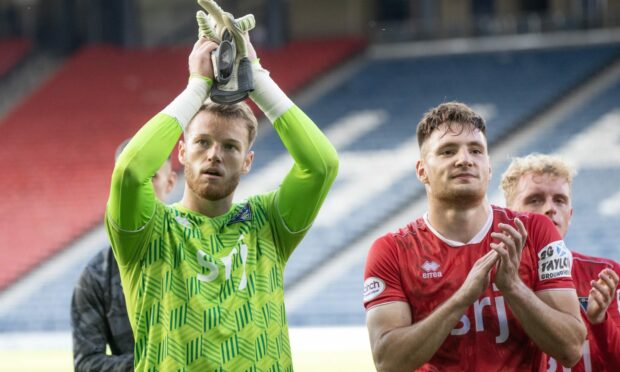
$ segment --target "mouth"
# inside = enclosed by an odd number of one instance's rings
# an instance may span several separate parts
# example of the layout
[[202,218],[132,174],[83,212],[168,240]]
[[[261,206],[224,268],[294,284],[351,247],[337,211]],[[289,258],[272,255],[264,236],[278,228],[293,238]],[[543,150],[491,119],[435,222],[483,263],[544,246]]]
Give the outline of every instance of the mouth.
[[201,174],[206,176],[209,178],[219,178],[223,177],[223,171],[219,170],[221,169],[211,167],[205,170],[201,171]]
[[476,178],[476,176],[472,174],[466,173],[460,173],[462,174],[457,174],[452,176],[453,179],[472,179]]

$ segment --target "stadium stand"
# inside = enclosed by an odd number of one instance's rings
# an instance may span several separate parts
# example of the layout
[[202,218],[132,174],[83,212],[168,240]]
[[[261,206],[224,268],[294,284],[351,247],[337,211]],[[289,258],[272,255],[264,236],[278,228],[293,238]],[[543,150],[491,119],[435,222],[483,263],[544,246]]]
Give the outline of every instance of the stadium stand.
[[[578,166],[580,173],[574,181],[573,205],[575,210],[571,229],[566,240],[569,247],[586,254],[601,256],[620,260],[620,251],[617,247],[615,233],[620,223],[620,197],[617,186],[620,175],[620,100],[620,78],[612,86],[588,100],[585,104],[575,108],[566,115],[516,151],[515,156],[525,155],[531,152],[558,153]],[[355,264],[342,269],[342,274],[333,278],[312,296],[288,313],[289,323],[299,325],[356,325],[365,323],[365,316],[362,304],[364,257],[360,257]],[[550,78],[543,81],[530,80],[521,75],[517,78],[506,73],[495,88],[496,98],[480,95],[480,102],[507,103],[513,100],[509,91],[503,92],[499,85],[514,86],[513,78],[522,79],[519,84],[537,94],[538,83],[560,86],[566,86],[569,82],[551,82],[559,62],[569,63],[576,60],[568,51],[558,51],[557,60],[550,55],[541,54],[545,61],[555,61],[540,67],[549,70],[544,74]],[[511,129],[510,122],[500,120],[503,111],[497,109],[497,114],[488,121],[490,147],[494,146],[498,138],[515,129],[514,125],[527,125],[527,118],[533,111],[515,112],[517,120]],[[381,195],[401,194],[405,188],[417,188],[419,197],[423,192],[419,182],[413,176],[402,178],[391,188]],[[502,160],[495,167],[495,174],[489,190],[490,194],[495,194],[492,200],[501,200],[498,190],[499,177],[510,161]],[[356,211],[356,216],[349,218],[357,223],[364,223],[363,213],[371,213],[369,209]],[[544,94],[538,95],[540,104],[545,101],[544,96],[554,92],[545,87]],[[371,205],[386,202],[379,197],[367,203]],[[397,209],[407,205],[406,200],[401,200]],[[298,256],[292,258],[293,262],[305,261]],[[393,198],[386,198],[389,204]],[[481,92],[473,92],[474,97]],[[463,74],[468,74],[465,68]]]
[[[364,109],[382,109],[388,112],[388,125],[379,126],[340,152],[363,155],[370,151],[393,151],[400,148],[417,148],[414,138],[417,121],[427,109],[445,101],[458,100],[478,107],[487,114],[489,122],[489,144],[493,144],[527,122],[528,118],[544,108],[617,57],[620,51],[618,45],[595,47],[539,50],[508,53],[490,53],[371,62],[354,77],[311,107],[308,111],[318,122],[332,122],[349,113]],[[349,244],[361,233],[384,219],[423,190],[413,173],[414,159],[400,159],[396,157],[390,160],[404,169],[391,183],[389,188],[370,195],[334,226],[315,226],[293,255],[287,270],[286,281],[290,285],[311,271],[313,267],[344,247],[341,243]],[[331,195],[338,193],[338,182],[347,181],[340,177]],[[325,240],[325,236],[338,238]],[[517,75],[513,71],[523,71]]]
[[[6,116],[0,123],[0,159],[10,166],[9,176],[3,177],[0,186],[5,191],[0,198],[0,270],[0,290],[59,251],[68,243],[101,222],[107,197],[115,147],[170,101],[185,85],[178,77],[186,74],[187,48],[136,50],[129,51],[109,46],[83,48],[66,62],[50,80]],[[277,50],[260,51],[262,63],[267,66],[286,91],[293,92],[325,71],[364,48],[363,40],[355,38],[340,39],[297,41]],[[25,311],[46,315],[34,322],[13,312],[24,321],[8,321],[1,329],[68,329],[68,306],[73,286],[85,262],[71,269],[70,280],[42,284],[44,288],[36,293],[51,296]],[[295,67],[295,74],[290,73],[292,60]],[[36,233],[31,233],[32,225],[37,227]],[[59,317],[62,322],[48,321]],[[25,205],[37,207],[24,209]]]
[[0,40],[0,78],[7,74],[11,69],[27,56],[31,49],[31,44],[29,40],[22,38],[12,38],[10,39],[6,39]]
[[[423,190],[412,171],[417,146],[414,136],[415,123],[425,110],[443,101],[462,100],[479,108],[489,119],[489,141],[492,146],[526,123],[528,119],[583,82],[619,56],[620,50],[618,44],[576,48],[562,48],[513,52],[469,54],[408,59],[367,61],[358,72],[305,109],[330,136],[336,133],[340,124],[353,115],[357,120],[373,115],[376,124],[364,127],[352,125],[351,140],[335,141],[341,155],[341,174],[313,228],[288,262],[285,281],[288,287],[292,287],[354,242],[361,235],[422,194]],[[71,132],[56,130],[55,134],[70,138],[74,150],[45,162],[47,167],[69,163],[63,158],[72,156],[76,158],[67,171],[65,182],[83,182],[90,177],[104,185],[100,194],[93,194],[89,200],[75,201],[73,212],[80,212],[82,226],[72,226],[76,233],[100,221],[112,160],[106,155],[96,169],[83,169],[84,151],[89,148],[100,154],[110,154],[116,144],[162,106],[181,86],[177,79],[165,80],[183,73],[185,51],[132,52],[133,57],[121,63],[119,50],[101,47],[83,51],[69,62],[56,79],[31,100],[42,102],[53,97],[54,87],[70,89],[79,79],[63,75],[71,72],[87,78],[93,66],[101,66],[106,72],[93,77],[94,95],[103,90],[110,92],[111,79],[120,79],[123,88],[103,100],[96,95],[83,102],[85,92],[74,91],[69,98],[79,103],[62,107],[74,113]],[[363,324],[364,315],[361,304],[363,257],[359,257],[357,265],[343,269],[343,275],[329,283],[325,289],[288,314],[290,325],[331,324]],[[32,305],[0,316],[0,330],[68,330],[68,305],[71,291],[84,262],[37,289],[37,301],[23,301]],[[242,183],[253,185],[279,160],[284,148],[270,130],[258,138],[255,148],[257,155],[252,173]],[[279,68],[290,69],[290,65],[265,52],[261,58],[280,82]],[[167,76],[147,79],[138,73],[146,70],[139,65],[144,58],[157,58],[160,63],[148,73],[157,75],[164,70]],[[377,190],[359,184],[376,177],[378,168],[386,182]],[[93,124],[94,101],[106,102]],[[304,62],[317,53],[309,49],[305,57],[299,59],[300,66],[320,65]],[[92,119],[84,128],[80,128],[79,117]],[[134,94],[149,89],[151,96]],[[61,129],[65,117],[55,119]],[[332,206],[345,203],[344,211]],[[72,199],[80,198],[72,187]],[[540,137],[541,143],[550,142],[550,138]],[[360,192],[357,198],[351,198],[352,191]],[[288,169],[284,161],[280,175]],[[85,144],[82,138],[94,138]],[[105,111],[109,107],[115,107],[114,111]],[[91,222],[84,220],[92,214]],[[320,60],[328,59],[321,53]]]
[[[10,166],[10,176],[1,178],[0,185],[5,192],[0,198],[2,209],[0,213],[0,290],[81,234],[101,221],[108,191],[109,177],[113,164],[112,155],[117,144],[134,132],[183,88],[184,82],[178,77],[186,74],[187,48],[136,50],[129,51],[110,46],[86,47],[66,62],[56,75],[6,116],[0,124],[0,159]],[[301,40],[281,49],[265,51],[262,55],[263,62],[282,83],[285,90],[293,91],[328,68],[361,49],[364,44],[361,39]],[[37,233],[30,233],[31,226],[37,226]],[[291,73],[291,63],[295,64],[295,74]],[[17,252],[27,249],[27,256]],[[37,208],[24,209],[25,205]]]

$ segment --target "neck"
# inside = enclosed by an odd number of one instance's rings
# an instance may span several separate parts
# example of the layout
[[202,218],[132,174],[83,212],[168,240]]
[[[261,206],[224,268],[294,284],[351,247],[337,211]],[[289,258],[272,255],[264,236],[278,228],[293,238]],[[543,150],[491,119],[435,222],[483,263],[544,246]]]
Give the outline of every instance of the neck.
[[429,204],[428,217],[432,227],[445,237],[451,240],[466,243],[470,241],[483,227],[487,219],[489,211],[489,204],[485,197],[481,202],[474,205],[460,206],[445,203],[437,200],[429,199]]
[[231,194],[221,199],[212,201],[201,197],[192,191],[186,183],[182,199],[180,203],[183,207],[195,212],[197,212],[211,218],[222,215],[228,212],[232,206],[233,194]]

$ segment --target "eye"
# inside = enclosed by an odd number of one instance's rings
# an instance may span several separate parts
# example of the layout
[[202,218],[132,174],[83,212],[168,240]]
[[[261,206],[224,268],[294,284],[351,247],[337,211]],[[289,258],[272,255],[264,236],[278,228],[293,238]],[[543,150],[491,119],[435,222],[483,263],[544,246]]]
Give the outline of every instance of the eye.
[[473,148],[471,152],[474,154],[478,155],[483,154],[483,151],[482,150],[478,148]]
[[539,199],[541,198],[536,197],[528,199],[528,204],[538,204],[543,200]]
[[230,143],[224,143],[224,145],[223,146],[225,150],[230,151],[240,151],[239,146],[237,143],[233,142],[228,142]]

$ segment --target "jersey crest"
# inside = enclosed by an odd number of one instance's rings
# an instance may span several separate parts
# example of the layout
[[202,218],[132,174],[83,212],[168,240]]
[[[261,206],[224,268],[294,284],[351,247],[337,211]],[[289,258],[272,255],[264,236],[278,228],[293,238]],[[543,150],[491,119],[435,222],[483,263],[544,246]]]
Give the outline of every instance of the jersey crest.
[[250,221],[252,220],[253,214],[249,203],[246,203],[236,214],[232,216],[230,220],[227,223],[227,225],[231,225],[236,223]]

